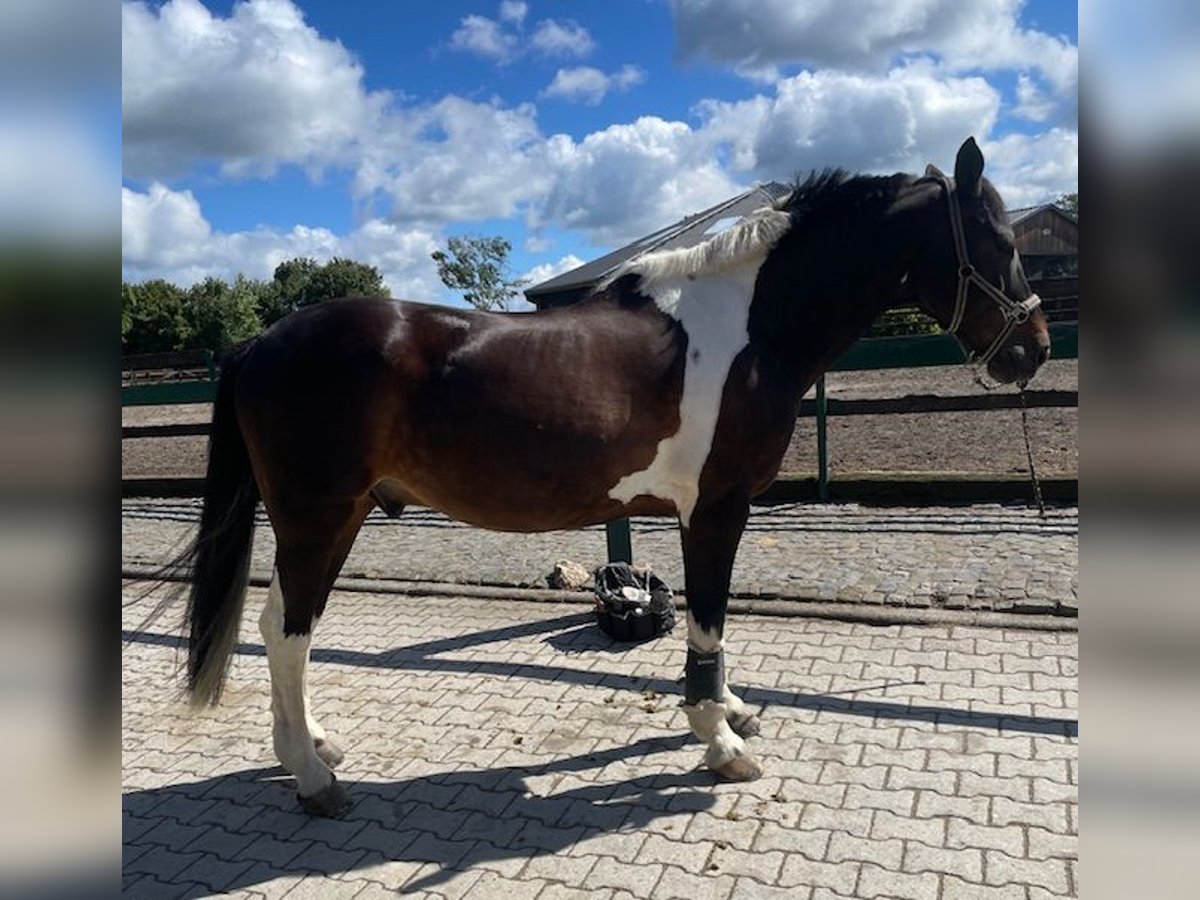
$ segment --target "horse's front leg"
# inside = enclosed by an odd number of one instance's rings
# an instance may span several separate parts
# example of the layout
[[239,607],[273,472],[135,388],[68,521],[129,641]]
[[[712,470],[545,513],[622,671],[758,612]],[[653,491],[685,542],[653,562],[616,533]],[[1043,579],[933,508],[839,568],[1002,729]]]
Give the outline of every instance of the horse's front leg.
[[749,498],[736,496],[712,503],[698,503],[682,532],[688,631],[684,708],[693,732],[708,745],[704,761],[710,769],[731,780],[746,781],[758,778],[762,773],[762,767],[747,750],[743,737],[758,733],[758,720],[724,682],[723,633],[733,562],[749,513]]

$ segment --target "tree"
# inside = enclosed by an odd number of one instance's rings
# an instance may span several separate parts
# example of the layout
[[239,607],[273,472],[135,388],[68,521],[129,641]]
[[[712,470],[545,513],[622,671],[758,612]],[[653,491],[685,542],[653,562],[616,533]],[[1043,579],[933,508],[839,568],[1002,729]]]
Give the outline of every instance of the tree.
[[185,312],[188,328],[186,346],[192,348],[207,348],[220,353],[242,341],[255,336],[264,329],[257,310],[261,282],[256,282],[239,275],[232,286],[218,278],[210,277],[192,286],[185,294]]
[[483,310],[509,310],[509,300],[520,292],[528,280],[511,278],[507,255],[511,252],[511,243],[503,237],[464,236],[448,238],[448,253],[439,249],[431,254],[443,283],[451,289],[463,291],[464,299],[474,307]]
[[322,266],[312,258],[300,257],[282,262],[276,267],[272,281],[264,286],[259,298],[258,313],[264,325],[268,326],[290,313],[307,305],[329,299],[344,297],[388,297],[388,292],[376,267],[348,259],[336,257]]
[[1073,219],[1078,221],[1078,191],[1061,195],[1053,204]]
[[143,353],[169,351],[183,348],[187,344],[188,326],[185,310],[184,292],[175,285],[162,279],[154,279],[138,284],[122,283],[122,350],[127,353]]

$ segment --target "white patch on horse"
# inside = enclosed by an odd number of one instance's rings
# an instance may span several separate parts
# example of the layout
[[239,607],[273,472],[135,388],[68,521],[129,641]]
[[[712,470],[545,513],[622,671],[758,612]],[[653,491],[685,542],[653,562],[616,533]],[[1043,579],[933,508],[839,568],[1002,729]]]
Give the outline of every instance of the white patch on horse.
[[299,794],[310,796],[327,787],[332,781],[330,770],[315,752],[313,725],[324,738],[324,733],[311,717],[306,686],[306,676],[312,634],[284,635],[284,599],[277,572],[272,579],[259,624],[266,649],[271,679],[274,748],[278,759],[297,779]]
[[700,653],[708,654],[720,651],[723,647],[723,638],[717,632],[702,628],[689,610],[686,615],[687,629],[687,642],[690,647]]
[[692,706],[684,705],[683,708],[688,718],[690,727],[694,734],[708,745],[705,757],[705,764],[711,769],[717,769],[735,758],[746,754],[746,746],[744,740],[733,731],[727,720],[729,712],[726,704],[710,700],[703,700]]
[[748,343],[748,318],[758,272],[768,253],[791,225],[789,215],[769,207],[753,214],[737,226],[691,248],[650,254],[626,264],[611,276],[611,280],[628,273],[640,274],[638,289],[653,300],[660,310],[678,321],[688,337],[678,431],[659,442],[654,459],[646,469],[625,475],[609,490],[609,497],[625,503],[643,494],[671,501],[686,528],[698,498],[700,475],[711,450],[725,386],[734,359]]

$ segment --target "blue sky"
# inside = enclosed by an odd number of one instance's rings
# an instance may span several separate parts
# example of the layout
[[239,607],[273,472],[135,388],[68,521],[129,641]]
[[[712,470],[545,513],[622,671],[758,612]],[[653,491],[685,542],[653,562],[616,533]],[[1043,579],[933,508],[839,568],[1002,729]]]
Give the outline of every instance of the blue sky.
[[614,0],[603,2],[379,3],[318,0],[174,0],[123,5],[124,269],[126,278],[168,277],[184,284],[208,274],[267,277],[276,262],[291,255],[350,255],[379,266],[396,296],[453,301],[437,281],[427,253],[455,233],[503,234],[514,243],[513,269],[542,278],[722,199],[752,183],[828,164],[868,171],[917,171],[928,161],[948,166],[958,143],[970,132],[982,140],[991,175],[1012,206],[1053,198],[1077,183],[1077,18],[1075,4],[1043,0],[842,0],[835,15],[792,0]]

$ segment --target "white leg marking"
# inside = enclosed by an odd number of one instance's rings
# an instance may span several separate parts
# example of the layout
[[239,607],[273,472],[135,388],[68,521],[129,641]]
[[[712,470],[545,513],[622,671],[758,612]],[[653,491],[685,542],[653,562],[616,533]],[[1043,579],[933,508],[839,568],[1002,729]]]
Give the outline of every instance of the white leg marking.
[[[305,659],[305,668],[302,682],[303,686],[303,697],[305,718],[308,729],[314,741],[323,741],[327,739],[327,732],[316,720],[311,710],[311,703],[307,680],[307,673],[310,653],[306,650]],[[315,632],[319,623],[319,617],[314,617],[310,630],[310,638]]]
[[309,724],[305,680],[312,634],[284,636],[284,603],[277,573],[272,580],[260,622],[260,628],[266,648],[271,678],[274,748],[278,759],[297,779],[299,794],[309,797],[327,787],[332,781],[331,771],[317,756]]
[[683,277],[660,280],[645,279],[639,289],[653,299],[660,309],[677,319],[688,336],[678,431],[659,442],[655,457],[647,468],[624,476],[609,490],[609,496],[626,504],[639,495],[654,496],[674,502],[684,528],[688,526],[697,499],[701,472],[711,450],[726,382],[735,357],[748,344],[748,316],[761,258],[749,264],[692,280]]
[[739,697],[727,685],[724,687],[723,702],[727,708],[728,717],[733,720],[738,720],[744,717],[747,712],[747,707],[743,700]]
[[687,627],[687,641],[689,646],[698,652],[708,654],[723,650],[723,638],[714,631],[702,628],[689,610],[686,615]]
[[738,757],[746,754],[745,742],[732,729],[727,720],[727,705],[711,700],[703,700],[693,706],[684,706],[693,733],[708,744],[704,763],[713,770]]

